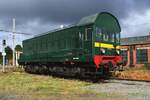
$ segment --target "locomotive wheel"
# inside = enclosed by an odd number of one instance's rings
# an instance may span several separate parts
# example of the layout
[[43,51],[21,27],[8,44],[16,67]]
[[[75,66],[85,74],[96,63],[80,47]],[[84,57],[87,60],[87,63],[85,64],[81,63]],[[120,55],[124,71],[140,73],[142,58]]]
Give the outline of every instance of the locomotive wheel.
[[109,79],[110,75],[110,70],[109,66],[110,68],[109,64],[104,64],[102,67],[103,76],[102,74],[101,78],[104,79]]

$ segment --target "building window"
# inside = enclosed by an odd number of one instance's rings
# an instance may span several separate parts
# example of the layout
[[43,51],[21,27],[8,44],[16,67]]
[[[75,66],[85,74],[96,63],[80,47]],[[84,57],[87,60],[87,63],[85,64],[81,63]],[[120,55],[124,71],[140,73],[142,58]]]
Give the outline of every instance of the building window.
[[121,55],[123,58],[123,62],[126,62],[127,64],[128,58],[128,51],[126,50],[121,50]]
[[148,50],[146,49],[137,49],[136,56],[136,60],[137,64],[143,64],[148,62]]

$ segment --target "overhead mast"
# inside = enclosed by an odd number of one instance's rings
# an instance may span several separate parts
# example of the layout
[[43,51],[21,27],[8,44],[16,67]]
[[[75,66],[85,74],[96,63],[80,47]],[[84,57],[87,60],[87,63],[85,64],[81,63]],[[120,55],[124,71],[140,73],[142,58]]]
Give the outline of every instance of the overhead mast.
[[15,31],[16,25],[15,27],[16,22],[15,24],[15,18],[13,18],[13,26],[12,30],[13,36],[13,66],[15,66]]
[[13,56],[12,63],[14,67],[16,65],[15,58],[15,34],[19,34],[28,35],[33,35],[30,33],[28,33],[16,32],[16,25],[15,18],[13,18],[12,20],[13,24],[12,22],[13,27],[12,25],[12,31],[1,29],[0,30],[1,32],[5,32],[12,33],[12,41],[13,39],[12,44],[12,49],[13,51],[12,56]]

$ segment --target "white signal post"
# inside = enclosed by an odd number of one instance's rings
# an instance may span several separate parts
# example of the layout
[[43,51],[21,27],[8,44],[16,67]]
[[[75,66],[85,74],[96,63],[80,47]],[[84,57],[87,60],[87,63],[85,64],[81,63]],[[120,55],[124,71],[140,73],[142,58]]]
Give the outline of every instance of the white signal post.
[[[3,43],[2,42],[3,48],[2,54],[3,58],[3,66],[2,71],[5,72],[5,55],[6,57],[5,48],[5,44]],[[3,40],[3,42],[4,42],[4,41]]]
[[12,31],[13,35],[13,66],[15,66],[15,18],[13,18],[13,27]]

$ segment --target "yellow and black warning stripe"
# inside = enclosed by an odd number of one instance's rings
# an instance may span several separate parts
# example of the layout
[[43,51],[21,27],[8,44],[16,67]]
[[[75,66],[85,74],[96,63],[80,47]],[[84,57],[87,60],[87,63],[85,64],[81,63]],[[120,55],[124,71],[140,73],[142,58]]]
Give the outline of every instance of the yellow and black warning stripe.
[[[114,49],[115,48],[113,44],[103,43],[99,42],[95,42],[94,47],[98,47],[99,49],[99,47],[104,48]],[[117,46],[116,49],[119,49],[120,47],[121,46]]]

